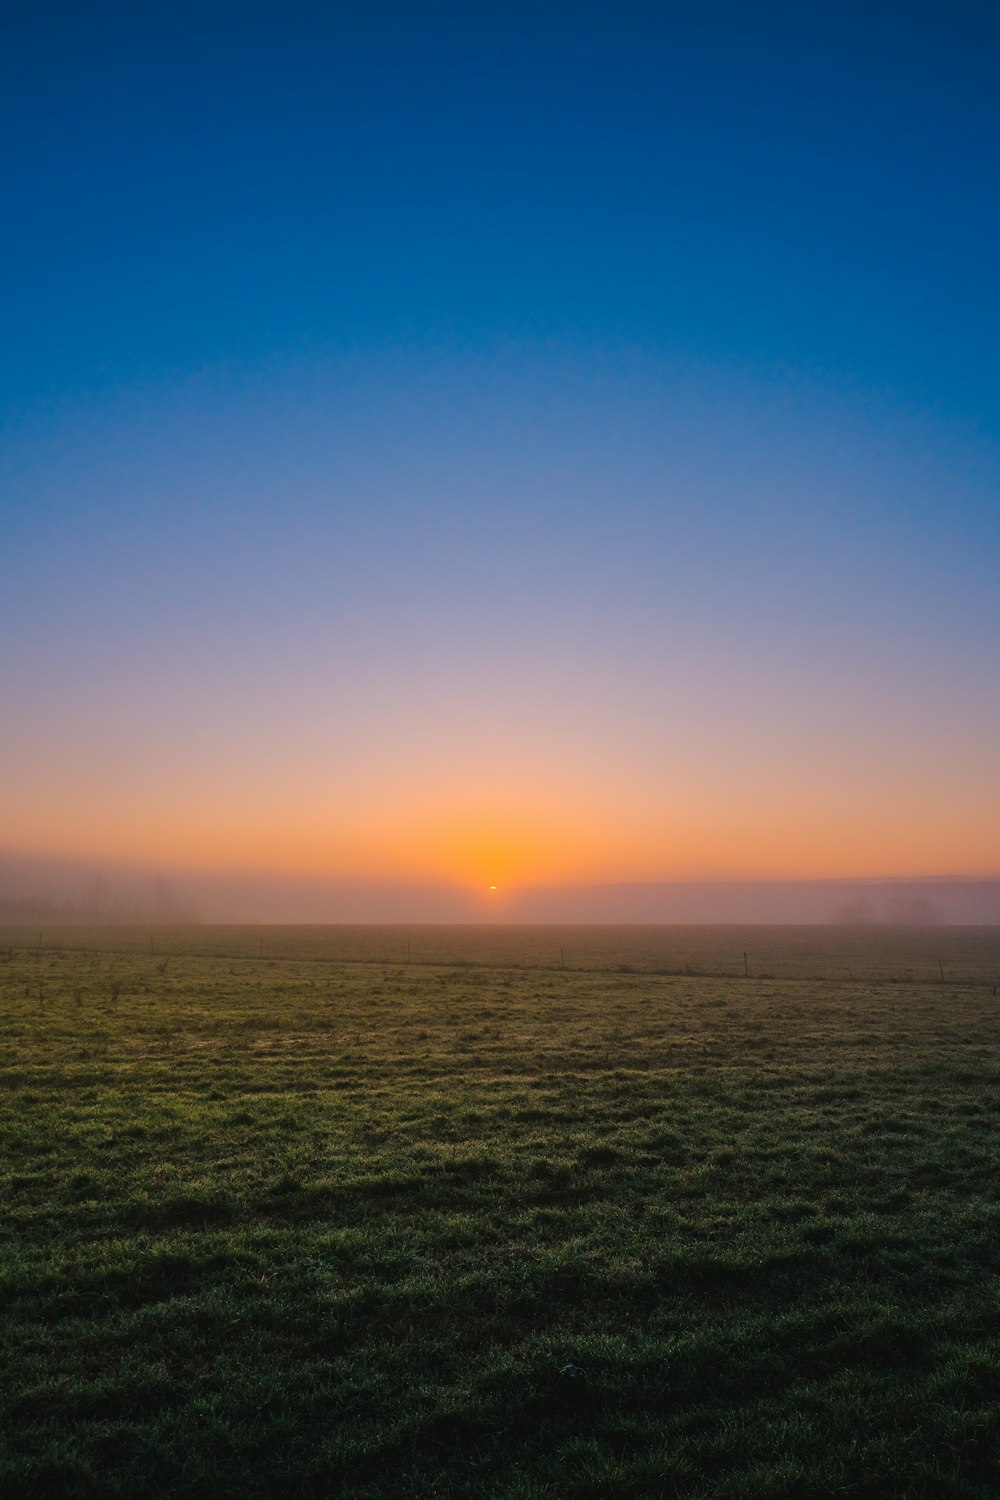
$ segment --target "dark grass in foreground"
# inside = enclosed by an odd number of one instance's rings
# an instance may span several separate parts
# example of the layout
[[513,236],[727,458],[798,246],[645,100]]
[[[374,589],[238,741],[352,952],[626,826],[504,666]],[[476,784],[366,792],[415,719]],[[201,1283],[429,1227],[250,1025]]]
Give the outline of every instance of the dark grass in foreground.
[[0,1494],[7,1495],[457,1497],[670,1496],[996,1496],[1000,1491],[1000,1012],[989,980],[998,934],[977,937],[961,984],[904,982],[870,963],[882,980],[756,979],[484,967],[353,963],[312,951],[296,957],[215,956],[196,930],[170,954],[30,950],[1,936],[3,1192]]

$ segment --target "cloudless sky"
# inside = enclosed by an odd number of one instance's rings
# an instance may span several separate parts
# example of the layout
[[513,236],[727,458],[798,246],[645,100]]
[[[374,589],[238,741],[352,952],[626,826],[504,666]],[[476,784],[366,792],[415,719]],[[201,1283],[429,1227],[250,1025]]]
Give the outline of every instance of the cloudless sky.
[[731,877],[999,873],[1000,405],[998,401],[998,13],[977,4],[96,5],[9,6],[0,56],[2,314],[0,849],[181,867],[241,868],[471,884]]

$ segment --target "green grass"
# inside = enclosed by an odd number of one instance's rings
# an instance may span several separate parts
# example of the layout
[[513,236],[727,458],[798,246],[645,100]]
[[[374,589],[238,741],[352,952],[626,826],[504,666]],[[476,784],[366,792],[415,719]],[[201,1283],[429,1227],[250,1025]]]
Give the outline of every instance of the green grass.
[[614,930],[193,929],[149,932],[0,932],[2,1182],[0,1495],[449,1497],[780,1496],[995,1497],[1000,1491],[1000,1042],[998,932],[871,933]]

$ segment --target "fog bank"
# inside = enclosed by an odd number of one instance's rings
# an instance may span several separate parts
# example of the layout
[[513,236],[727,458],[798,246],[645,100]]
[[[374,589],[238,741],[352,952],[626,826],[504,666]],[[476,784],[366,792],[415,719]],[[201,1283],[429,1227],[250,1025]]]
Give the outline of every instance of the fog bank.
[[354,884],[312,878],[251,873],[167,872],[0,855],[0,920],[12,922],[44,920],[139,923],[218,922],[306,923],[661,923],[969,925],[1000,925],[1000,879],[749,881],[537,887],[490,891],[438,886]]

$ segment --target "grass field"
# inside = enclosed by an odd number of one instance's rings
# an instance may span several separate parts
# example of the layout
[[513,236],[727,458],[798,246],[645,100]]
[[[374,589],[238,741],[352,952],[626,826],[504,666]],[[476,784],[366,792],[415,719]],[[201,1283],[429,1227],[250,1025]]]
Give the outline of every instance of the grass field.
[[1000,1488],[1000,933],[995,929],[492,929],[11,929],[0,932],[2,1171],[2,1496],[147,1496],[540,1497],[998,1496]]

